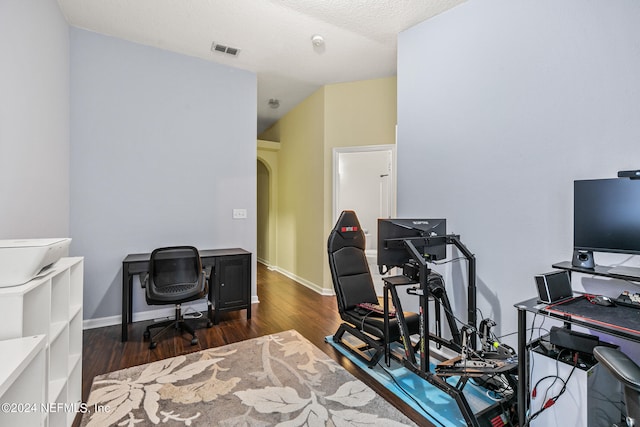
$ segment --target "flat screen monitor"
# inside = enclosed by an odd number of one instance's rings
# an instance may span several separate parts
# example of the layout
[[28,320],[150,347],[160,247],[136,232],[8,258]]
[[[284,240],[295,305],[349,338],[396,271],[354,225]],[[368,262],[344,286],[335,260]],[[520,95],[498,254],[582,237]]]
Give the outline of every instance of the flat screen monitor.
[[574,249],[598,252],[606,252],[636,254],[640,254],[640,180],[623,178],[612,179],[578,180],[574,181]]
[[[429,237],[446,236],[446,219],[378,219],[378,241],[377,262],[379,266],[394,267],[400,267],[413,259],[404,245],[403,240],[408,238]],[[431,260],[440,260],[446,258],[446,243],[442,240],[436,240],[433,244],[425,245],[416,244],[416,247],[421,254]]]

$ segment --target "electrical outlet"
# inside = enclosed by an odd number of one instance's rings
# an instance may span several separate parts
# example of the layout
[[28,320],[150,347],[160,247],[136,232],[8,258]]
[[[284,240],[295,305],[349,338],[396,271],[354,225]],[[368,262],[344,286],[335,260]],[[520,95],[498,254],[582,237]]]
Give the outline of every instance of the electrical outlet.
[[233,209],[233,219],[246,219],[247,217],[247,210],[245,209]]

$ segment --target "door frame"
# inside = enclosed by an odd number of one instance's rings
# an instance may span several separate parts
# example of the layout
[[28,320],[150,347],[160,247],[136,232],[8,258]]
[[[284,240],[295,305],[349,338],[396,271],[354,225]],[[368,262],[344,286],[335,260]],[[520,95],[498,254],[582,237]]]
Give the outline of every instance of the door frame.
[[380,151],[389,151],[391,154],[391,161],[390,186],[391,208],[390,210],[392,218],[396,216],[397,194],[397,181],[396,164],[397,160],[396,151],[396,144],[384,144],[382,145],[354,146],[346,147],[337,147],[333,148],[333,172],[332,176],[333,180],[332,184],[333,188],[332,213],[332,224],[336,224],[339,214],[337,208],[339,197],[339,188],[338,184],[339,158],[340,154],[345,153],[371,152]]

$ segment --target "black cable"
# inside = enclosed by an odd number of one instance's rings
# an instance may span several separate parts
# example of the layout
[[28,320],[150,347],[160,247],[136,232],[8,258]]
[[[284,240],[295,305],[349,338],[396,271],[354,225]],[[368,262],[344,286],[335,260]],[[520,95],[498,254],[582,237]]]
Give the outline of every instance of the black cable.
[[[500,379],[505,376],[502,374],[493,373],[486,378],[480,377],[482,380],[482,384],[478,378],[471,378],[472,383],[478,386],[486,389],[495,393],[500,396],[500,400],[506,398],[506,393],[510,390],[513,394],[513,389],[507,382]],[[486,384],[492,379],[495,379],[501,383],[502,387],[498,389],[494,390],[490,389]]]
[[452,259],[438,262],[434,261],[428,261],[431,263],[435,265],[446,265],[446,264],[461,260],[467,260],[467,258],[463,256],[459,257],[453,258]]
[[367,317],[374,313],[374,312],[375,311],[371,310],[364,314],[362,319],[361,322],[361,327],[360,331],[363,332],[365,332],[364,328],[365,322]]
[[[547,317],[543,317],[542,323],[536,328],[535,323],[538,314],[536,311],[532,320],[531,325],[529,338],[528,342],[531,343],[533,339],[533,334],[535,329],[538,329],[538,340],[541,336],[540,331]],[[531,378],[533,372],[535,359],[530,358],[529,374],[528,378]],[[523,427],[527,425],[530,421],[525,420],[523,426]],[[525,381],[525,379],[520,379],[519,377],[518,381]],[[519,363],[524,363],[524,361],[519,361]]]
[[[529,416],[524,422],[523,427],[529,425],[531,421],[553,405],[566,390],[568,382],[572,376],[578,364],[578,353],[574,353],[574,363],[570,372],[566,379],[563,379],[558,375],[559,371],[559,364],[561,355],[564,349],[558,353],[556,360],[556,375],[548,375],[538,380],[532,390],[536,391],[537,396],[537,391],[536,389],[540,382],[549,378],[554,378],[554,381],[546,388],[541,407],[539,410]],[[561,390],[554,396],[548,399],[547,400],[547,395],[557,380],[560,380],[563,384]]]

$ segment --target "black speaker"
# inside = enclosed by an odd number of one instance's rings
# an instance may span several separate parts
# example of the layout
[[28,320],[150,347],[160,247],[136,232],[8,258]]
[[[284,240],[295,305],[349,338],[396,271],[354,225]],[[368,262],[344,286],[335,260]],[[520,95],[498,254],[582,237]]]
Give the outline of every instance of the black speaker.
[[569,272],[565,270],[559,270],[534,276],[537,287],[540,302],[551,303],[563,300],[572,297],[573,295]]
[[574,250],[572,260],[572,266],[581,268],[594,269],[595,265],[593,253],[592,251]]

